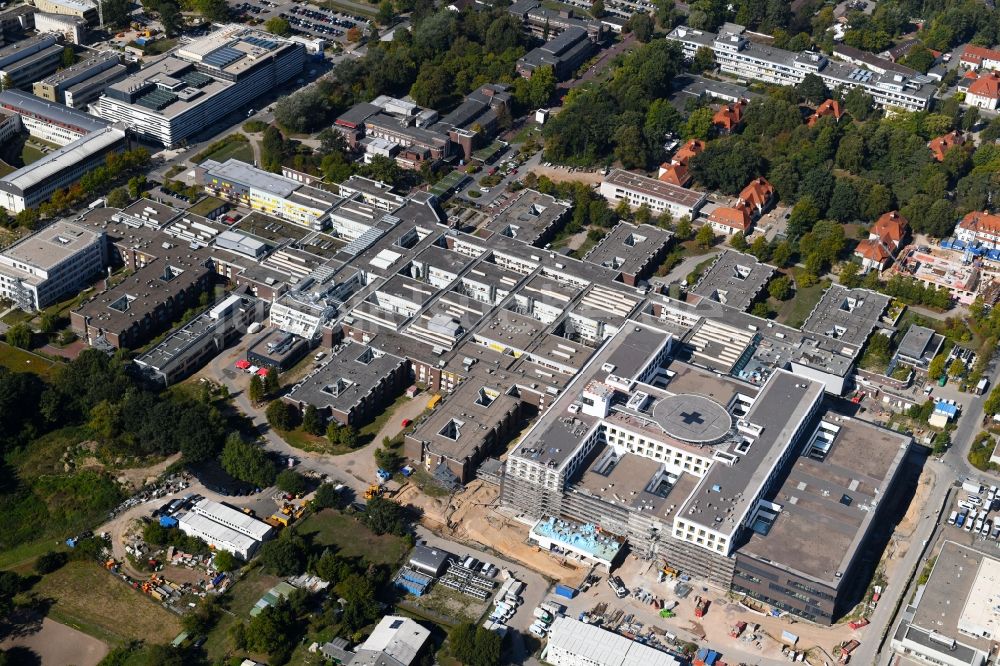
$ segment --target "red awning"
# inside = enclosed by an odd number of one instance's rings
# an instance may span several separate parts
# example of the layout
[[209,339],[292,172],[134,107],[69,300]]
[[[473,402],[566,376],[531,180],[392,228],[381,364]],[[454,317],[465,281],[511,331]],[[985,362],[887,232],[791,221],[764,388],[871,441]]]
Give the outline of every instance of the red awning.
[[236,368],[244,370],[250,367],[250,362],[244,359],[240,359],[234,364]]
[[268,372],[268,368],[259,368],[256,374],[262,377],[266,376]]

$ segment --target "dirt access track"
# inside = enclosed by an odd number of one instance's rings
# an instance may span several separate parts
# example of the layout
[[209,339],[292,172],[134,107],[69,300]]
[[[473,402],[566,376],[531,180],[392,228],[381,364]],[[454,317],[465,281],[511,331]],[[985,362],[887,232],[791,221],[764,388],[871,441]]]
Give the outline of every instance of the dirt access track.
[[29,651],[38,657],[42,666],[63,666],[70,663],[76,666],[95,666],[109,653],[109,648],[104,642],[51,619],[43,618],[41,622],[30,627],[20,630],[18,634],[7,638],[0,643],[0,649],[9,650],[16,648]]

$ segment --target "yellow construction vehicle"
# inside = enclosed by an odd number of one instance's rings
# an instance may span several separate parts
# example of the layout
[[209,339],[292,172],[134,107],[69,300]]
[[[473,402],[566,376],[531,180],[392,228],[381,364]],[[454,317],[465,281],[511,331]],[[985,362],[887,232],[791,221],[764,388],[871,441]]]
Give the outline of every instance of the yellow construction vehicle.
[[371,484],[365,491],[363,496],[366,501],[383,495],[384,491],[383,487],[379,484]]

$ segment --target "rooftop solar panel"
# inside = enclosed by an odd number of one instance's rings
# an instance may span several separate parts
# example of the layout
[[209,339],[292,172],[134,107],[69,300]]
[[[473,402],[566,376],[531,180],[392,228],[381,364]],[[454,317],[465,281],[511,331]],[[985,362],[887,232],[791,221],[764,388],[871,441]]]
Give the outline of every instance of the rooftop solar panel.
[[224,46],[206,55],[203,59],[204,63],[220,68],[223,68],[243,57],[243,53],[231,47]]
[[184,74],[178,77],[190,86],[197,88],[201,88],[210,83],[214,79],[200,72],[192,71]]
[[252,36],[243,37],[243,41],[244,41],[252,45],[271,50],[277,49],[278,45],[276,42],[258,37]]

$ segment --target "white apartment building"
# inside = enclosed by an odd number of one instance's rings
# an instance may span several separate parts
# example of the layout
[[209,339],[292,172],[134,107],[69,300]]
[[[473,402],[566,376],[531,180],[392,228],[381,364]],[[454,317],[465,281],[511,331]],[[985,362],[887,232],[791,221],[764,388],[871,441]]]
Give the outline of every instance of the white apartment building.
[[601,183],[600,192],[609,202],[614,203],[624,200],[634,209],[646,204],[656,215],[668,210],[675,219],[686,216],[692,219],[706,200],[706,194],[616,168]]
[[67,221],[57,221],[0,253],[0,297],[12,301],[25,311],[39,310],[86,286],[89,280],[100,274],[106,265],[106,238],[104,232]]
[[892,72],[882,74],[863,68],[833,61],[821,53],[808,51],[797,53],[755,43],[747,37],[744,26],[726,23],[717,34],[707,33],[683,25],[675,28],[666,38],[681,44],[685,57],[692,58],[699,48],[707,47],[714,53],[716,62],[722,71],[747,80],[757,80],[780,85],[797,85],[810,73],[818,75],[830,89],[862,87],[879,106],[915,111],[927,109],[934,94],[934,87],[927,80],[906,78],[903,74]]

